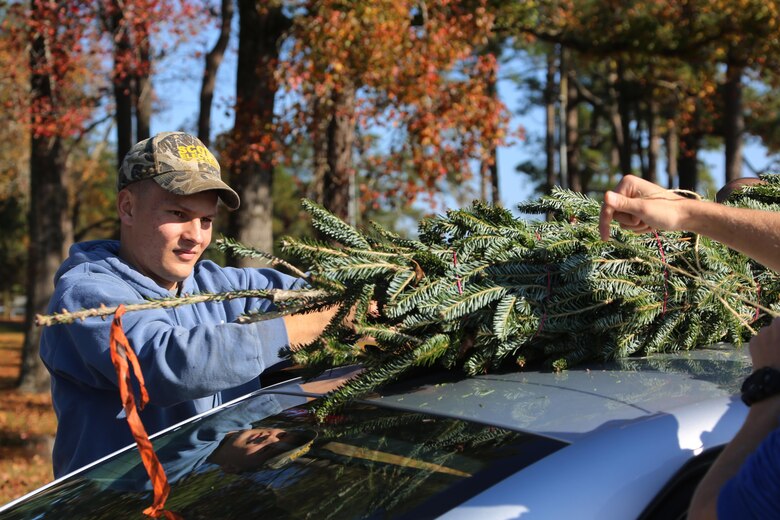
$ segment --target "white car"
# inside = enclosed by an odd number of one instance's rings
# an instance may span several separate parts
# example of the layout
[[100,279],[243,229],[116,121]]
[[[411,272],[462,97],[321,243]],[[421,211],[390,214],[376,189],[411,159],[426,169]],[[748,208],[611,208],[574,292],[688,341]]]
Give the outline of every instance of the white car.
[[[279,383],[154,435],[152,441],[172,486],[165,508],[188,518],[324,518],[571,519],[671,519],[684,517],[694,488],[719,451],[740,428],[748,410],[737,395],[742,380],[751,372],[746,350],[725,346],[577,367],[561,373],[527,370],[468,378],[449,373],[424,372],[364,400],[352,403],[319,424],[309,410],[318,403],[293,380]],[[152,503],[152,492],[136,448],[130,446],[0,508],[0,518],[143,518],[142,511]]]

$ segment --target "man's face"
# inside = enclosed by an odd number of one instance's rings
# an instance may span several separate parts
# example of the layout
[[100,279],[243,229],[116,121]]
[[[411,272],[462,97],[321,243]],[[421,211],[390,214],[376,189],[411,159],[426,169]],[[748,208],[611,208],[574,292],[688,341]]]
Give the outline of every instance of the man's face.
[[162,287],[171,290],[190,275],[197,261],[210,243],[212,234],[212,223],[217,212],[217,192],[209,191],[191,195],[175,195],[163,189],[152,180],[144,180],[119,192],[118,207],[122,228],[120,256]]
[[224,440],[209,458],[210,461],[221,466],[225,471],[233,473],[257,469],[270,459],[288,451],[299,448],[303,451],[307,448],[300,446],[306,440],[296,433],[274,428],[257,428],[228,433]]

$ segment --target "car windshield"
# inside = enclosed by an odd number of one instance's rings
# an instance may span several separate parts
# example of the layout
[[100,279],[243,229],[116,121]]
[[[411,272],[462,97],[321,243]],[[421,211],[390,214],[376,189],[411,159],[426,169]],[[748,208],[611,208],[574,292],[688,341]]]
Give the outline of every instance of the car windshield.
[[[201,418],[155,438],[153,444],[172,486],[165,508],[188,518],[262,517],[269,518],[343,518],[436,516],[498,481],[564,446],[561,442],[534,435],[433,415],[386,409],[365,403],[354,403],[319,424],[304,397],[279,394],[260,394],[229,408]],[[3,512],[5,518],[137,518],[152,501],[152,493],[137,451],[130,449],[59,482]]]

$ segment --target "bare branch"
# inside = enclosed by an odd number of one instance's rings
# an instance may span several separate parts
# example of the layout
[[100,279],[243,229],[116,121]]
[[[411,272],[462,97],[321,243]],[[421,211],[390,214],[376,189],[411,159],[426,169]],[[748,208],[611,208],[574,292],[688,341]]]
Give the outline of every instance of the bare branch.
[[[320,290],[295,290],[271,289],[269,290],[251,290],[233,291],[216,294],[201,294],[157,300],[136,304],[129,304],[125,306],[127,312],[131,312],[143,310],[165,308],[172,308],[206,302],[225,301],[240,298],[263,298],[278,303],[295,300],[319,299],[327,296],[328,292]],[[111,316],[116,312],[117,306],[109,307],[102,305],[101,307],[72,312],[65,309],[61,312],[48,315],[36,315],[35,323],[39,326],[49,326],[70,323],[92,317],[99,317],[103,318]]]

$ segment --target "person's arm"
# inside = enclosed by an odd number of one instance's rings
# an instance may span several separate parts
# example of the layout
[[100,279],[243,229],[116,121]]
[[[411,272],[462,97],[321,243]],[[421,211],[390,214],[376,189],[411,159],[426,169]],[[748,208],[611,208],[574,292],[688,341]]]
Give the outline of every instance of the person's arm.
[[[166,406],[211,395],[217,392],[243,384],[255,378],[267,368],[279,362],[279,351],[289,343],[283,320],[278,319],[247,324],[230,323],[232,316],[218,313],[225,307],[216,304],[209,313],[199,305],[197,309],[152,309],[124,314],[122,318],[123,328],[138,358],[152,404]],[[42,353],[50,369],[70,380],[87,387],[112,390],[116,388],[116,373],[109,356],[109,337],[110,321],[91,318],[66,325],[59,325],[45,331],[48,340],[42,344]],[[140,302],[140,298],[114,277],[93,275],[78,278],[53,304],[52,309],[78,309]],[[184,313],[191,313],[183,326]]]
[[[234,286],[246,289],[304,289],[306,285],[305,280],[289,276],[275,270],[266,268],[252,269],[221,268],[210,262],[204,262],[200,269],[208,269],[211,273],[212,279],[225,278],[221,283],[225,286]],[[319,336],[338,311],[338,307],[334,306],[321,311],[287,316],[282,317],[288,337],[289,345],[293,348],[311,343]],[[246,301],[243,312],[269,311],[273,304],[268,300],[250,297]],[[208,292],[218,292],[225,289],[218,284],[202,288]]]
[[[211,395],[222,390],[237,387],[258,377],[262,372],[280,361],[279,351],[290,343],[284,321],[276,319],[246,324],[232,323],[239,316],[252,310],[262,312],[269,309],[270,301],[259,298],[249,298],[170,309],[152,309],[124,314],[122,320],[124,330],[138,358],[152,404],[166,406]],[[116,388],[116,373],[108,353],[110,320],[89,319],[44,330],[45,339],[42,343],[42,354],[49,368],[64,378],[86,387],[112,390]],[[93,308],[101,305],[112,306],[143,301],[142,296],[127,282],[112,273],[88,272],[64,277],[60,282],[50,310]],[[297,288],[298,280],[272,271],[220,269],[206,261],[197,286],[188,280],[187,292],[216,293],[238,288]]]
[[[737,434],[718,457],[698,486],[691,503],[688,519],[695,520],[717,519],[718,499],[723,488],[730,479],[734,478],[743,466],[750,455],[754,453],[760,445],[778,426],[778,418],[780,414],[780,396],[776,396],[754,404],[751,409],[745,422]],[[770,492],[777,492],[777,483],[775,482]]]
[[641,233],[657,230],[688,231],[710,237],[752,258],[767,267],[776,270],[780,270],[780,213],[730,207],[712,202],[686,198],[640,178],[627,174],[614,190],[606,193],[600,216],[600,232],[602,239],[608,240],[610,235],[610,224],[613,219],[625,229]]
[[283,318],[287,332],[290,346],[293,350],[297,347],[308,344],[315,340],[324,330],[327,325],[335,316],[339,309],[335,306],[321,311],[302,314],[288,315]]
[[[780,411],[780,394],[753,404],[743,425],[737,434],[718,457],[698,486],[693,498],[689,512],[689,518],[693,520],[712,519],[717,518],[718,498],[725,484],[739,472],[747,460],[779,425]],[[780,321],[775,320],[768,326],[763,328],[750,342],[750,351],[753,362],[754,370],[768,366],[780,369]],[[767,482],[765,490],[755,490],[759,493],[763,491],[773,494],[777,492],[780,482]]]
[[[307,314],[295,319],[301,325],[291,324],[291,341],[284,320],[276,319],[246,324],[232,323],[237,317],[250,310],[264,311],[269,309],[270,301],[254,297],[250,303],[240,299],[177,309],[152,309],[124,314],[122,319],[124,331],[137,355],[152,404],[166,406],[211,395],[222,390],[239,386],[255,378],[265,370],[281,361],[279,353],[283,347],[311,341],[320,333],[336,310],[330,309],[318,315]],[[44,331],[45,339],[42,343],[42,354],[48,367],[65,378],[87,387],[112,390],[116,388],[116,374],[109,355],[109,339],[110,320],[90,319],[66,325],[59,325]],[[62,281],[50,310],[93,308],[101,305],[112,306],[144,301],[130,285],[115,276],[99,273],[86,273]],[[269,271],[220,269],[206,265],[213,273],[209,276],[201,276],[201,287],[190,287],[191,291],[217,293],[232,288],[298,288],[297,279]]]

